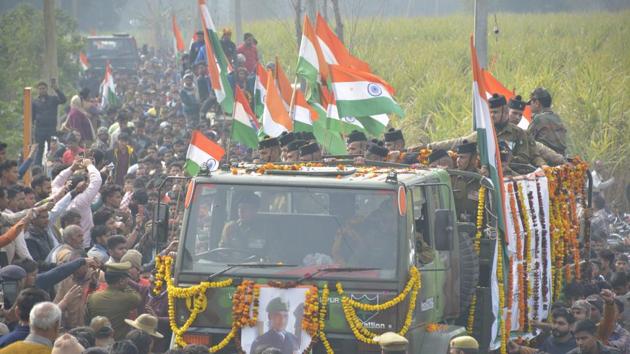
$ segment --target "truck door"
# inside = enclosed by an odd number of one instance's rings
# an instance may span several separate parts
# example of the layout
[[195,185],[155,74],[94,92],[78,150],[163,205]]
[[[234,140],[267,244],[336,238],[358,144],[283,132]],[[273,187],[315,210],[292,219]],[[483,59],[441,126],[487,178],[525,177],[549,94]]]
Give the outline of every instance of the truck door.
[[421,272],[422,287],[417,301],[416,311],[419,315],[419,322],[424,323],[434,322],[439,320],[439,315],[438,308],[440,288],[437,284],[437,270],[443,268],[440,264],[436,251],[434,247],[435,241],[430,224],[432,219],[429,212],[429,205],[426,192],[427,187],[419,186],[412,186],[410,189],[412,193],[413,218],[412,225],[413,244],[415,248],[415,265]]

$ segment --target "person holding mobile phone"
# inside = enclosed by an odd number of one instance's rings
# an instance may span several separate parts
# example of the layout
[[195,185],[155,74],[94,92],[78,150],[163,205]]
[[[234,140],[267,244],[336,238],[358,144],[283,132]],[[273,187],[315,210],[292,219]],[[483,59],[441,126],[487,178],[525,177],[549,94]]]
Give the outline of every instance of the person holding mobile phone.
[[50,140],[51,136],[55,135],[57,128],[57,122],[58,106],[66,103],[67,99],[63,92],[58,88],[56,79],[52,78],[49,84],[56,95],[49,95],[48,85],[45,81],[41,81],[36,85],[37,89],[37,95],[32,102],[32,115],[35,131],[35,140],[38,145],[37,153],[35,157],[35,165],[41,165],[44,146],[45,141],[50,145]]

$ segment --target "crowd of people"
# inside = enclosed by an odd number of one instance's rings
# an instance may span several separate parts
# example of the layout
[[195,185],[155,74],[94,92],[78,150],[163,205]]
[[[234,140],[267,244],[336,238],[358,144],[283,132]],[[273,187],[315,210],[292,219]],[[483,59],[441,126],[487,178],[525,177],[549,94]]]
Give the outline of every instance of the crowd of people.
[[[169,349],[170,335],[166,294],[152,295],[150,278],[156,254],[175,254],[183,210],[184,190],[181,183],[166,180],[166,176],[183,176],[188,144],[193,128],[224,147],[228,139],[230,120],[223,115],[210,86],[202,36],[183,58],[157,57],[143,50],[138,72],[114,72],[118,105],[103,106],[94,85],[85,84],[68,100],[55,81],[38,83],[33,102],[34,141],[29,154],[19,161],[7,157],[7,144],[0,144],[0,218],[3,227],[0,238],[3,322],[0,326],[0,353],[195,353],[208,352],[203,345],[192,345],[181,350]],[[603,249],[589,262],[590,280],[566,286],[564,303],[554,305],[550,322],[536,324],[549,336],[540,344],[542,353],[613,353],[604,344],[630,354],[630,322],[628,256]],[[551,111],[551,94],[543,88],[536,88],[528,101],[496,95],[489,99],[490,112],[499,140],[505,175],[528,173],[537,168],[566,162],[566,130],[559,116]],[[391,127],[380,139],[371,139],[359,130],[345,136],[348,156],[358,164],[389,162],[413,166],[423,165],[485,173],[477,157],[476,134],[449,140],[408,147],[401,131]],[[264,137],[256,150],[232,143],[230,156],[236,162],[293,163],[332,160],[310,132],[287,132],[277,137]],[[254,71],[259,60],[255,36],[246,33],[243,44],[236,46],[231,40],[231,31],[223,30],[221,44],[233,68],[228,81],[253,96]],[[460,176],[453,178],[459,219],[470,222],[476,216],[478,180]],[[170,205],[169,243],[160,250],[151,233],[153,209],[158,201]],[[527,131],[518,126],[527,103],[535,116]],[[530,353],[533,349],[510,342],[510,352]],[[430,150],[428,157],[421,152]]]

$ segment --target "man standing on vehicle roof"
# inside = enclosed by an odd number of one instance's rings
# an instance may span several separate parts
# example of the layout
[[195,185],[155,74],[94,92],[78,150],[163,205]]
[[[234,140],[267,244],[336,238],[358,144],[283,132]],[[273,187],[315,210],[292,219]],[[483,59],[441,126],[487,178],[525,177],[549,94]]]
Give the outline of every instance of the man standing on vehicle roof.
[[286,330],[288,324],[289,306],[287,302],[283,301],[281,297],[274,297],[269,303],[266,308],[268,315],[269,325],[270,329],[262,335],[255,339],[250,349],[249,353],[257,353],[259,348],[266,347],[272,347],[277,349],[283,354],[293,354],[298,352],[299,346],[297,337],[292,333]]
[[[452,176],[453,193],[459,221],[466,222],[475,222],[480,188],[479,179],[473,177],[461,176]],[[466,142],[457,148],[457,169],[463,171],[478,173],[477,164],[477,148],[476,143],[470,143]]]
[[[505,97],[499,94],[494,94],[488,100],[490,115],[496,131],[497,139],[504,140],[510,144],[512,149],[514,162],[522,164],[530,164],[539,167],[546,166],[545,162],[540,156],[533,140],[522,130],[513,124],[509,122],[507,104]],[[473,132],[467,136],[431,143],[426,146],[430,149],[451,149],[464,143],[464,141],[473,142],[477,142],[477,133]]]
[[513,124],[518,126],[518,125],[523,117],[523,113],[526,107],[527,102],[522,101],[522,97],[519,95],[512,97],[508,102],[508,109],[509,122]]
[[531,139],[542,143],[561,155],[565,155],[567,145],[566,138],[566,129],[560,117],[551,110],[552,99],[550,93],[542,87],[538,87],[531,93],[529,102],[533,114],[533,118],[527,132]]
[[322,158],[321,149],[317,143],[313,142],[300,147],[299,152],[300,155],[299,160],[301,162],[309,162],[320,161]]
[[258,147],[259,159],[261,163],[277,162],[280,161],[281,153],[281,148],[280,143],[277,138],[272,138],[267,135],[264,139],[259,142]]

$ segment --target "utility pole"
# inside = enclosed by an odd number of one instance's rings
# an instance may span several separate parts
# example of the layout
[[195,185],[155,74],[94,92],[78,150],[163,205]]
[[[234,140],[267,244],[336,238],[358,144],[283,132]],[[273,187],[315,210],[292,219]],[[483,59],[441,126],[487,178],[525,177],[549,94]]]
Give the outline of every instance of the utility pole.
[[475,0],[474,5],[474,44],[477,51],[479,65],[483,68],[487,68],[487,30],[488,0]]
[[235,43],[240,43],[242,39],[242,13],[241,0],[234,0],[235,31]]
[[58,79],[58,67],[57,56],[56,37],[55,0],[44,0],[43,12],[44,20],[45,44],[44,69],[44,77],[49,83],[52,78]]

